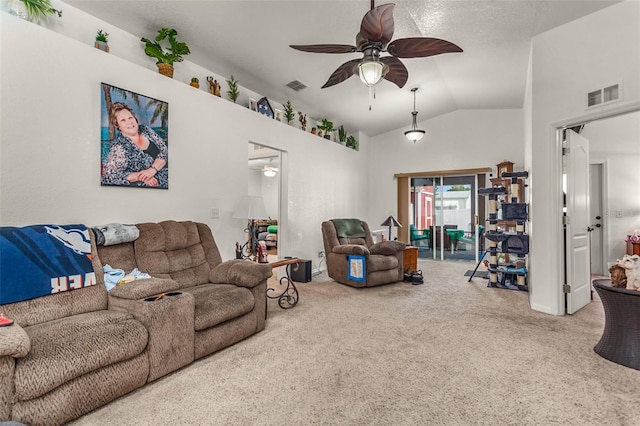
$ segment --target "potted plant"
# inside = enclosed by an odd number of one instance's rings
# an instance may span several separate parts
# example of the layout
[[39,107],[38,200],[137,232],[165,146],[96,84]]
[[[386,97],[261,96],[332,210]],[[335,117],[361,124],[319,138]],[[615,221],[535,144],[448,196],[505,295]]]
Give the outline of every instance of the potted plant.
[[[173,77],[173,63],[183,61],[183,57],[191,53],[186,43],[180,42],[176,39],[177,31],[172,28],[161,28],[153,41],[143,37],[141,40],[145,45],[145,53],[149,56],[155,59],[160,73],[171,78]],[[166,40],[164,48],[160,43]],[[169,46],[166,45],[168,41]]]
[[317,128],[324,130],[324,138],[326,139],[330,139],[331,137],[331,133],[333,130],[333,122],[330,121],[325,118],[323,118],[321,124],[317,126],[319,127]]
[[108,39],[109,34],[100,29],[97,32],[95,39],[94,47],[98,48],[100,50],[107,52],[109,52]]
[[9,4],[9,11],[13,14],[23,19],[26,19],[38,21],[42,18],[46,18],[48,16],[56,15],[60,18],[63,12],[52,7],[50,0],[12,0]]
[[346,138],[346,146],[349,148],[356,150],[358,149],[358,142],[355,138],[354,136],[350,135]]
[[230,79],[226,80],[229,89],[227,92],[229,99],[236,103],[237,100],[239,96],[238,81],[234,79],[236,78],[232,75],[231,74]]
[[345,145],[346,143],[347,134],[345,129],[343,125],[341,125],[338,129],[338,137],[340,144]]
[[197,88],[199,88],[199,79],[195,77],[194,77],[192,78],[191,79],[190,86]]
[[290,101],[291,100],[287,100],[287,102],[283,105],[284,113],[284,117],[286,120],[288,125],[292,121],[295,115],[294,110]]

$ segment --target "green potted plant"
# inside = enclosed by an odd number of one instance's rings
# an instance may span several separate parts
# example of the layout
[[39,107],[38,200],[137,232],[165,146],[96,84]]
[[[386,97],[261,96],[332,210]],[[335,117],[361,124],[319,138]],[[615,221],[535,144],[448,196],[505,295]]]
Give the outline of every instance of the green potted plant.
[[149,56],[155,59],[160,73],[171,78],[173,77],[173,63],[183,61],[183,57],[191,53],[187,44],[176,39],[177,31],[172,28],[161,28],[153,41],[143,37],[141,40],[145,45],[145,53]]
[[346,137],[346,146],[349,148],[356,150],[358,149],[358,142],[355,138],[354,136],[350,135]]
[[343,145],[347,144],[346,143],[347,133],[342,124],[338,129],[338,136],[339,142]]
[[238,81],[234,79],[236,78],[232,75],[231,74],[230,79],[226,80],[227,86],[228,84],[229,89],[227,92],[229,99],[236,103],[237,100],[239,96]]
[[322,119],[322,124],[321,124],[317,127],[323,130],[324,130],[324,138],[327,139],[331,140],[331,133],[333,130],[333,122],[328,120],[325,118]]
[[100,50],[107,52],[109,52],[108,39],[109,34],[105,32],[101,29],[100,28],[97,32],[95,39],[94,47],[98,48]]
[[290,101],[291,100],[287,100],[287,102],[283,105],[284,113],[284,117],[286,120],[288,125],[292,121],[295,115],[294,110]]
[[62,13],[63,12],[52,7],[50,0],[12,0],[9,4],[9,11],[20,18],[38,21],[42,18],[55,15],[61,17]]
[[199,79],[195,77],[194,76],[191,80],[190,84],[192,87],[199,88]]

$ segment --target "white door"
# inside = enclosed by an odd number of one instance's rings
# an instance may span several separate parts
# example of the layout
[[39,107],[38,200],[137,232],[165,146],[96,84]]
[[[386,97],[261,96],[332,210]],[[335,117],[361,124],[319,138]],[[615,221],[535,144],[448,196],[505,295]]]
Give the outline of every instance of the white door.
[[565,247],[566,267],[565,273],[567,286],[565,286],[566,300],[566,310],[568,314],[573,314],[591,302],[589,231],[589,140],[570,130],[566,130],[566,148],[564,158],[564,162],[567,186],[566,191]]
[[590,238],[590,253],[591,275],[608,275],[608,271],[605,273],[603,249],[603,243],[604,233],[602,216],[603,212],[602,187],[602,174],[603,164],[590,164],[590,195],[589,200],[590,222],[589,226]]

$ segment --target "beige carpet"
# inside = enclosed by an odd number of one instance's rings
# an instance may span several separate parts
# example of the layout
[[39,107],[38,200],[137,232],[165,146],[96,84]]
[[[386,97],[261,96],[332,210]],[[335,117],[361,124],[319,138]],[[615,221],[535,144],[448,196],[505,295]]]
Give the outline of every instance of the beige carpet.
[[593,352],[603,328],[603,309],[597,300],[573,316],[555,317],[529,310],[526,292],[487,288],[485,279],[463,277],[470,263],[419,260],[426,277],[424,286],[400,283],[369,289],[354,289],[330,281],[299,284],[300,302],[293,310],[282,310],[271,300],[266,330],[232,347],[208,357],[132,393],[76,421],[75,425],[486,425],[640,425],[640,372],[609,362]]

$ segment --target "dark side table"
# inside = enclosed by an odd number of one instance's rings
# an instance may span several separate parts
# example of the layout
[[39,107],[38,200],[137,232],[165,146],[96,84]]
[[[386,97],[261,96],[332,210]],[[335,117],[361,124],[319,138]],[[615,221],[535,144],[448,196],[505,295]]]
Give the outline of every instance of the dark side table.
[[280,278],[280,285],[282,286],[286,285],[285,289],[279,294],[273,295],[277,290],[273,288],[267,288],[266,294],[268,298],[274,299],[278,299],[279,306],[283,309],[289,309],[294,307],[298,302],[299,296],[298,291],[291,277],[291,266],[300,262],[300,258],[293,258],[279,261],[269,264],[272,269],[285,266],[286,275]]
[[605,314],[605,324],[602,337],[593,350],[604,358],[621,365],[635,369],[640,371],[640,291],[612,287],[609,279],[594,280],[593,285],[601,299]]

